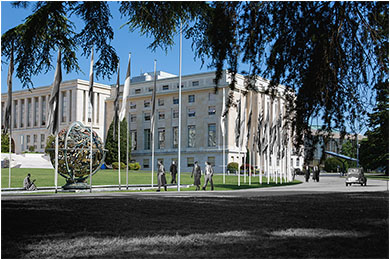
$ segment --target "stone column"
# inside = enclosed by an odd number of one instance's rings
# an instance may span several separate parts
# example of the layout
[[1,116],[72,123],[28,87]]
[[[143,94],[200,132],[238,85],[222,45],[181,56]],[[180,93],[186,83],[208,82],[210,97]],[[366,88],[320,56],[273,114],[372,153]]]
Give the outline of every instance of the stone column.
[[32,106],[32,127],[36,127],[38,122],[37,123],[36,116],[37,111],[35,109],[36,99],[35,95],[33,98],[32,96],[31,108]]
[[70,123],[72,119],[72,110],[71,106],[73,105],[72,102],[72,92],[73,91],[69,90],[67,92],[67,112],[66,110],[67,116],[67,121],[65,121]]
[[41,113],[42,109],[42,96],[39,96],[38,99],[38,119],[37,126],[40,127],[41,127],[42,117]]

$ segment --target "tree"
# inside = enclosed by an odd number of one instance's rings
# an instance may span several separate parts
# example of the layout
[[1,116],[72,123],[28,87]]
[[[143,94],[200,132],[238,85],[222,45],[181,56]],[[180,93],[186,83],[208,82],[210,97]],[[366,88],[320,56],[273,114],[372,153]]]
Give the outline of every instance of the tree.
[[[118,131],[118,127],[116,124],[116,137],[114,140],[113,132],[114,128],[114,124],[113,121],[110,125],[107,135],[105,146],[105,149],[107,149],[106,153],[105,162],[108,166],[113,164],[111,163],[118,162],[118,141],[117,137]],[[122,162],[126,164],[126,150],[127,126],[127,122],[125,118],[120,124],[120,144],[121,152],[120,157]],[[129,161],[130,163],[131,147],[131,143],[129,139]]]
[[[126,26],[131,30],[140,29],[141,33],[153,38],[150,48],[154,49],[158,47],[165,49],[174,43],[173,37],[177,33],[180,21],[184,21],[184,35],[193,41],[192,47],[196,57],[204,61],[208,58],[212,59],[209,66],[216,68],[216,87],[221,78],[224,67],[233,75],[230,89],[235,89],[235,75],[239,70],[239,61],[249,64],[249,71],[241,72],[249,78],[247,88],[254,88],[251,80],[259,75],[270,79],[269,91],[273,96],[276,85],[282,84],[286,86],[286,93],[288,100],[288,114],[293,115],[291,125],[295,138],[294,143],[297,148],[304,145],[304,138],[313,141],[313,150],[316,142],[311,133],[310,120],[320,116],[323,122],[322,134],[328,137],[335,125],[344,136],[348,122],[353,122],[358,116],[366,114],[366,97],[371,96],[376,84],[388,81],[388,36],[389,8],[387,2],[361,1],[324,2],[320,1],[306,2],[283,2],[279,1],[259,2],[252,1],[182,2],[132,2],[121,2],[120,11],[123,17],[127,18]],[[84,56],[89,54],[90,47],[95,45],[100,53],[97,74],[110,76],[114,71],[119,60],[110,42],[113,37],[113,31],[109,24],[111,16],[107,2],[36,2],[33,14],[22,24],[2,34],[2,53],[5,58],[9,58],[11,46],[15,45],[16,53],[17,77],[27,84],[31,82],[31,76],[46,71],[51,67],[52,53],[55,48],[63,47],[65,55],[64,64],[67,71],[79,69],[75,52],[77,45],[82,45]],[[77,34],[69,18],[74,14],[85,21],[85,27]],[[26,2],[17,2],[16,6],[26,6]],[[232,94],[226,106],[232,105]]]
[[8,132],[7,134],[2,133],[1,136],[1,153],[9,153],[9,136]]

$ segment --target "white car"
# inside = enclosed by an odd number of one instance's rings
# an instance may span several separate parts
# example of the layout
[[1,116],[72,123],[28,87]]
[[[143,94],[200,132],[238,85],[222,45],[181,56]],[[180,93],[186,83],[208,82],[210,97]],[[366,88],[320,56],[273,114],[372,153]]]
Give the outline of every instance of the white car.
[[354,184],[361,184],[361,186],[366,186],[367,184],[367,179],[364,175],[363,169],[361,168],[349,168],[348,171],[346,181],[346,186]]

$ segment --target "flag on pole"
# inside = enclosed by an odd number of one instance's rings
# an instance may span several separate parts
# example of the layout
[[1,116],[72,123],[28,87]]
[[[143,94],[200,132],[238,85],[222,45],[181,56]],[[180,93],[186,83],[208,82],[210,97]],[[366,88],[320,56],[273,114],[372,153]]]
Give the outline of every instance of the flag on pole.
[[268,135],[269,129],[268,131],[269,125],[269,109],[267,109],[267,115],[264,126],[263,132],[262,145],[263,149],[262,153],[265,154],[268,148],[269,143],[268,140]]
[[59,129],[58,120],[59,114],[58,116],[59,106],[59,101],[60,85],[62,80],[61,61],[61,49],[59,49],[58,53],[56,70],[51,94],[49,101],[48,121],[49,123],[47,127],[49,130],[50,134],[54,134],[53,135],[57,133]]
[[240,145],[240,138],[241,122],[241,95],[237,105],[237,115],[235,128],[236,138],[236,146],[239,147]]
[[[92,46],[91,55],[90,69],[89,80],[89,94],[91,107],[93,107],[93,86],[94,80],[93,76],[94,62],[94,50]],[[92,121],[92,118],[91,119]]]
[[225,88],[223,88],[222,109],[220,123],[220,125],[223,138],[225,135],[225,126],[226,114],[227,112],[225,106],[226,106],[225,101],[226,97],[225,99]]
[[119,120],[121,121],[125,118],[127,109],[127,99],[129,95],[130,91],[130,68],[131,54],[129,54],[129,57],[127,70],[126,77],[124,85],[122,100],[122,104],[120,113],[119,114]]
[[156,64],[156,60],[154,60],[154,83],[153,87],[152,98],[151,103],[152,101],[151,119],[151,138],[152,142],[154,140],[154,136],[155,120],[156,101],[156,85],[157,77]]
[[117,76],[116,90],[116,94],[114,102],[114,121],[113,134],[113,138],[116,139],[116,129],[118,118],[119,106],[120,88],[120,65],[118,61]]
[[257,150],[260,155],[262,154],[262,141],[264,137],[263,133],[262,135],[263,121],[263,110],[262,108],[258,115],[257,132],[258,133],[254,136],[256,137],[254,143],[254,145],[257,144]]
[[247,102],[247,98],[245,98],[244,103],[244,110],[242,114],[243,114],[243,119],[241,120],[240,131],[241,134],[240,139],[240,146],[243,146],[241,145],[246,144],[246,136],[246,120]]
[[248,92],[247,96],[249,99],[250,100],[249,105],[249,111],[248,115],[247,128],[246,142],[245,146],[249,148],[249,146],[251,143],[251,128],[252,110],[252,92]]
[[8,95],[7,102],[5,110],[4,129],[4,133],[7,133],[8,131],[11,127],[12,122],[11,121],[12,98],[12,76],[14,69],[14,62],[13,45],[12,47],[10,57],[10,61],[7,79],[8,91]]

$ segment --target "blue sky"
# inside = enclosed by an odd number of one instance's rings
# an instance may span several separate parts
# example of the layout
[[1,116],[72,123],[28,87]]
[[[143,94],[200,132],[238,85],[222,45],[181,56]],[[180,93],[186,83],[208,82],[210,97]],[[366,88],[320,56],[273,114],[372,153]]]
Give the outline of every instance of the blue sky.
[[[132,52],[132,66],[131,70],[132,76],[136,76],[143,72],[148,72],[153,71],[153,60],[157,59],[157,70],[160,70],[179,75],[179,35],[175,37],[175,45],[166,53],[163,49],[158,49],[154,52],[146,47],[152,42],[152,39],[141,35],[137,32],[130,33],[126,27],[120,28],[127,20],[121,19],[119,11],[119,4],[116,2],[110,2],[111,13],[113,17],[111,20],[111,25],[114,30],[114,39],[111,44],[116,50],[121,60],[121,83],[123,84],[126,71],[128,57],[128,53]],[[1,1],[1,34],[21,23],[31,12],[31,8],[24,9],[11,7],[10,2]],[[182,74],[186,75],[214,70],[207,68],[207,62],[201,69],[201,60],[194,61],[194,54],[191,48],[191,40],[186,40],[183,36],[183,57]],[[63,81],[74,79],[76,78],[88,80],[89,64],[89,57],[81,56],[79,52],[78,58],[80,66],[84,73],[75,73],[66,74],[63,70]],[[52,84],[54,76],[54,69],[45,74],[40,75],[33,78],[34,87],[44,86]],[[1,73],[1,93],[7,92],[6,80],[8,71],[8,65],[3,65]],[[100,78],[94,80],[100,83],[109,84],[115,83],[116,75],[111,80]],[[14,77],[13,80],[13,90],[18,90],[22,89],[20,81]],[[76,22],[77,30],[81,30],[82,24]]]

